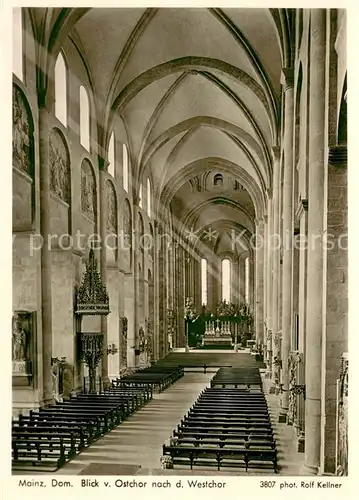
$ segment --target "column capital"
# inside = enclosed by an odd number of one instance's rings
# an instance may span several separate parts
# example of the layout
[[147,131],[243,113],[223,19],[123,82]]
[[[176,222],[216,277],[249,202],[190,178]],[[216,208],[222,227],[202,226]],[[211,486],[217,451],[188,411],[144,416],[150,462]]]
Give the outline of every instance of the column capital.
[[294,87],[294,73],[293,68],[282,68],[281,77],[281,84],[284,88],[285,91],[289,89]]
[[276,145],[278,146],[272,146],[272,156],[274,161],[278,161],[280,160],[281,150],[280,146]]
[[267,195],[268,199],[272,199],[273,195],[273,190],[272,188],[268,188],[267,191]]

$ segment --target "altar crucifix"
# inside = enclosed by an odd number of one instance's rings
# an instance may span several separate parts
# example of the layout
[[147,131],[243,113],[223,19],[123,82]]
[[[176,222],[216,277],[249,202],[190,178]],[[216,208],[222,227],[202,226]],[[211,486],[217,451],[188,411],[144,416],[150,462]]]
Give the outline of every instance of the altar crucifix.
[[220,332],[218,331],[220,331],[220,326],[219,326],[221,322],[220,319],[217,318],[216,322],[217,326],[216,331]]

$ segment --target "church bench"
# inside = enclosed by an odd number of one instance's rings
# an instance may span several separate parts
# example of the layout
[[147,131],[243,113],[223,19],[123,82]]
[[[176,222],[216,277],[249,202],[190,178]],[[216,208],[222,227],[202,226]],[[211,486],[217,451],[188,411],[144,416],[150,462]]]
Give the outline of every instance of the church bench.
[[186,425],[191,426],[211,426],[234,427],[239,427],[266,428],[271,427],[271,423],[267,420],[263,421],[259,421],[252,419],[236,419],[232,420],[218,419],[213,419],[209,418],[207,419],[201,418],[197,418],[190,416],[185,416],[181,421],[181,425],[184,421]]
[[33,465],[49,465],[57,467],[61,467],[66,461],[68,459],[72,457],[71,451],[69,456],[65,447],[61,439],[57,447],[52,447],[50,452],[49,443],[35,443],[33,449],[28,450],[24,445],[28,443],[20,443],[15,440],[12,443],[12,459],[13,465],[26,465],[24,464]]
[[72,400],[70,401],[66,401],[56,404],[56,407],[67,410],[79,410],[102,416],[105,418],[107,418],[110,426],[115,426],[119,424],[124,418],[124,410],[123,405],[114,405],[114,403],[106,403],[102,402],[97,404],[92,401],[83,402],[80,400],[76,401]]
[[219,428],[198,427],[182,425],[177,425],[177,431],[174,431],[174,435],[180,435],[184,434],[188,435],[192,435],[196,437],[217,436],[222,439],[232,438],[232,436],[241,438],[246,439],[273,439],[273,433],[272,429],[250,429],[246,428],[240,429],[236,429],[217,427]]
[[239,397],[237,396],[225,396],[227,395],[218,396],[210,394],[200,395],[197,401],[200,402],[217,402],[231,404],[236,405],[251,404],[255,405],[262,404],[268,404],[265,398],[259,397],[257,398],[243,395]]
[[232,365],[228,365],[204,364],[187,364],[185,365],[177,365],[180,367],[184,370],[186,368],[192,368],[190,369],[196,368],[200,368],[203,373],[207,373],[207,369],[214,369],[226,367],[230,368],[231,366]]
[[20,443],[27,442],[31,442],[33,443],[38,442],[42,443],[45,442],[50,441],[50,443],[58,443],[62,439],[64,444],[69,446],[71,450],[80,451],[85,447],[84,437],[78,433],[74,432],[54,431],[50,432],[46,430],[30,428],[26,430],[26,428],[12,427],[12,439]]
[[211,380],[210,385],[211,388],[217,387],[224,388],[242,388],[255,389],[253,388],[261,389],[262,387],[262,382],[250,380],[246,381],[230,380]]
[[137,400],[137,398],[127,398],[120,396],[116,396],[89,394],[80,394],[75,396],[70,397],[70,401],[76,403],[76,402],[93,404],[98,405],[106,405],[119,406],[128,412],[134,411],[140,407],[140,401]]
[[117,378],[111,381],[111,387],[103,391],[103,394],[122,394],[126,395],[126,394],[135,396],[146,402],[151,400],[153,396],[152,391],[152,386],[136,387],[137,386],[131,387],[120,387],[120,383],[122,379]]
[[262,391],[253,391],[247,388],[242,389],[240,388],[232,388],[234,390],[229,390],[230,388],[214,388],[210,388],[204,391],[200,395],[200,397],[204,396],[221,397],[230,397],[239,398],[239,399],[244,397],[254,399],[261,399],[265,398],[265,397]]
[[190,408],[191,412],[199,415],[208,416],[214,415],[213,416],[223,415],[224,417],[231,416],[240,416],[244,416],[248,414],[258,416],[269,416],[268,408],[261,408],[251,409],[246,407],[244,408],[228,408],[217,405],[204,405],[198,404]]
[[62,437],[51,436],[47,437],[40,437],[36,436],[35,439],[30,440],[25,437],[25,439],[15,434],[12,438],[12,449],[16,449],[17,453],[28,452],[33,455],[40,453],[56,454],[61,451],[62,447],[64,450],[66,459],[70,459],[75,456],[77,452],[74,438],[67,440]]
[[235,439],[232,437],[227,436],[227,439],[222,439],[218,437],[194,437],[190,435],[177,435],[177,439],[175,441],[174,445],[187,444],[191,444],[195,446],[210,445],[215,445],[220,447],[227,446],[231,446],[244,447],[249,449],[258,448],[256,447],[272,449],[276,448],[274,440],[267,439],[257,440]]
[[67,412],[61,412],[48,409],[40,409],[38,413],[33,412],[32,416],[36,416],[49,421],[68,422],[78,422],[79,425],[84,425],[81,423],[91,423],[96,430],[97,434],[102,434],[104,428],[102,420],[97,416],[94,415],[73,413],[71,414]]
[[230,422],[251,420],[253,422],[268,422],[270,416],[261,414],[257,415],[253,413],[247,412],[242,413],[237,411],[234,413],[224,413],[221,411],[213,411],[205,413],[196,411],[198,409],[193,409],[188,412],[187,417],[193,417],[193,419],[205,420],[209,419],[214,420],[227,420]]
[[99,411],[96,409],[92,411],[89,409],[85,409],[70,407],[66,408],[61,406],[57,407],[52,407],[45,409],[40,408],[40,413],[47,415],[56,415],[60,417],[79,417],[86,420],[94,419],[98,419],[103,432],[105,433],[112,428],[113,423],[113,419],[112,415],[110,416],[108,411]]
[[214,410],[218,409],[218,411],[227,411],[231,410],[236,411],[248,411],[252,410],[263,411],[263,412],[268,411],[268,405],[264,402],[260,403],[256,403],[244,402],[240,404],[232,404],[229,402],[225,402],[212,400],[204,401],[198,401],[198,408],[201,408],[209,410]]
[[244,448],[233,449],[227,448],[216,448],[204,447],[198,448],[182,446],[171,446],[163,445],[163,455],[171,455],[174,464],[189,464],[191,470],[196,465],[206,465],[216,466],[218,471],[223,467],[245,467],[246,472],[250,466],[256,467],[272,468],[277,473],[277,455],[276,450],[252,450]]
[[216,395],[203,395],[198,398],[198,403],[203,402],[211,403],[216,402],[224,404],[243,405],[249,405],[247,404],[258,405],[267,405],[267,402],[265,398],[253,398],[244,396],[238,397],[224,396],[226,395],[216,397]]
[[248,429],[253,430],[257,432],[261,429],[266,431],[271,429],[271,423],[257,424],[252,424],[251,422],[239,424],[232,424],[224,421],[222,422],[215,422],[195,420],[195,421],[188,420],[182,419],[180,423],[181,426],[193,427],[198,428],[212,428],[216,430],[219,429],[230,429],[237,430]]
[[13,421],[13,429],[17,428],[23,430],[35,433],[47,432],[55,434],[59,432],[69,433],[67,434],[75,433],[78,437],[79,442],[89,444],[102,434],[99,422],[93,422],[63,418],[52,418],[48,416],[38,415],[34,414],[33,416],[24,416],[20,415],[20,421]]
[[127,387],[140,386],[151,385],[158,389],[161,392],[175,382],[178,378],[176,375],[176,378],[173,374],[163,373],[148,373],[146,374],[142,373],[137,373],[124,377],[119,382],[119,387]]
[[127,417],[137,410],[142,407],[142,403],[135,398],[128,399],[114,396],[114,397],[95,395],[80,395],[69,398],[71,402],[78,403],[90,404],[94,406],[106,406],[104,405],[120,408],[122,412],[123,418]]

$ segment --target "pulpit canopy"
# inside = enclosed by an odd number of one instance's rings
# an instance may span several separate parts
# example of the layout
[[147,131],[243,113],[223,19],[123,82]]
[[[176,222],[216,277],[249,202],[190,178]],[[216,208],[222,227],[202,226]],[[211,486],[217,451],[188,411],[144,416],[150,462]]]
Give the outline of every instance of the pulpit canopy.
[[81,284],[76,293],[76,315],[108,315],[110,311],[109,306],[109,296],[108,296],[105,284],[102,282],[100,274],[97,269],[97,261],[96,261],[93,249],[91,247],[89,254],[89,260],[86,266],[86,270],[82,278]]

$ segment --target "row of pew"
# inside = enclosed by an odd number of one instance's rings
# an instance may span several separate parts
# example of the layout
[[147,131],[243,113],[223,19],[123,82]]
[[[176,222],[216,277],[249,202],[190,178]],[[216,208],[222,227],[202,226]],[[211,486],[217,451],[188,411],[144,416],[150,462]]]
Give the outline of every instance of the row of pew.
[[70,460],[100,437],[110,431],[152,399],[153,391],[158,390],[160,393],[184,375],[184,367],[162,366],[155,365],[148,368],[112,381],[110,390],[100,390],[97,394],[87,393],[78,394],[62,402],[58,402],[48,407],[30,411],[29,415],[20,415],[18,419],[12,419],[12,464],[13,470],[32,468],[54,471]]
[[236,388],[245,388],[262,392],[262,380],[259,371],[258,367],[235,368],[229,367],[222,367],[216,374],[212,379],[210,384],[212,388],[217,387],[227,388],[231,387]]
[[12,419],[12,470],[36,469],[46,471],[55,471],[99,438],[111,430],[149,402],[152,398],[152,391],[150,387],[130,388],[112,388],[101,393],[93,394],[79,394],[66,400],[35,411],[31,410],[28,415],[21,415],[16,419]]
[[153,366],[138,371],[132,374],[121,377],[114,380],[113,381],[114,386],[118,388],[147,387],[151,387],[153,391],[161,392],[171,385],[184,375],[184,368],[180,366],[153,365]]
[[[169,468],[177,466],[182,467],[215,467],[219,470],[226,468],[243,468],[246,472],[250,469],[270,469],[278,472],[276,443],[274,438],[267,405],[264,394],[256,389],[227,387],[208,387],[201,393],[195,403],[174,431],[169,443],[163,445],[162,464]],[[246,368],[243,372],[243,380],[249,374]],[[238,379],[238,370],[234,377]]]

